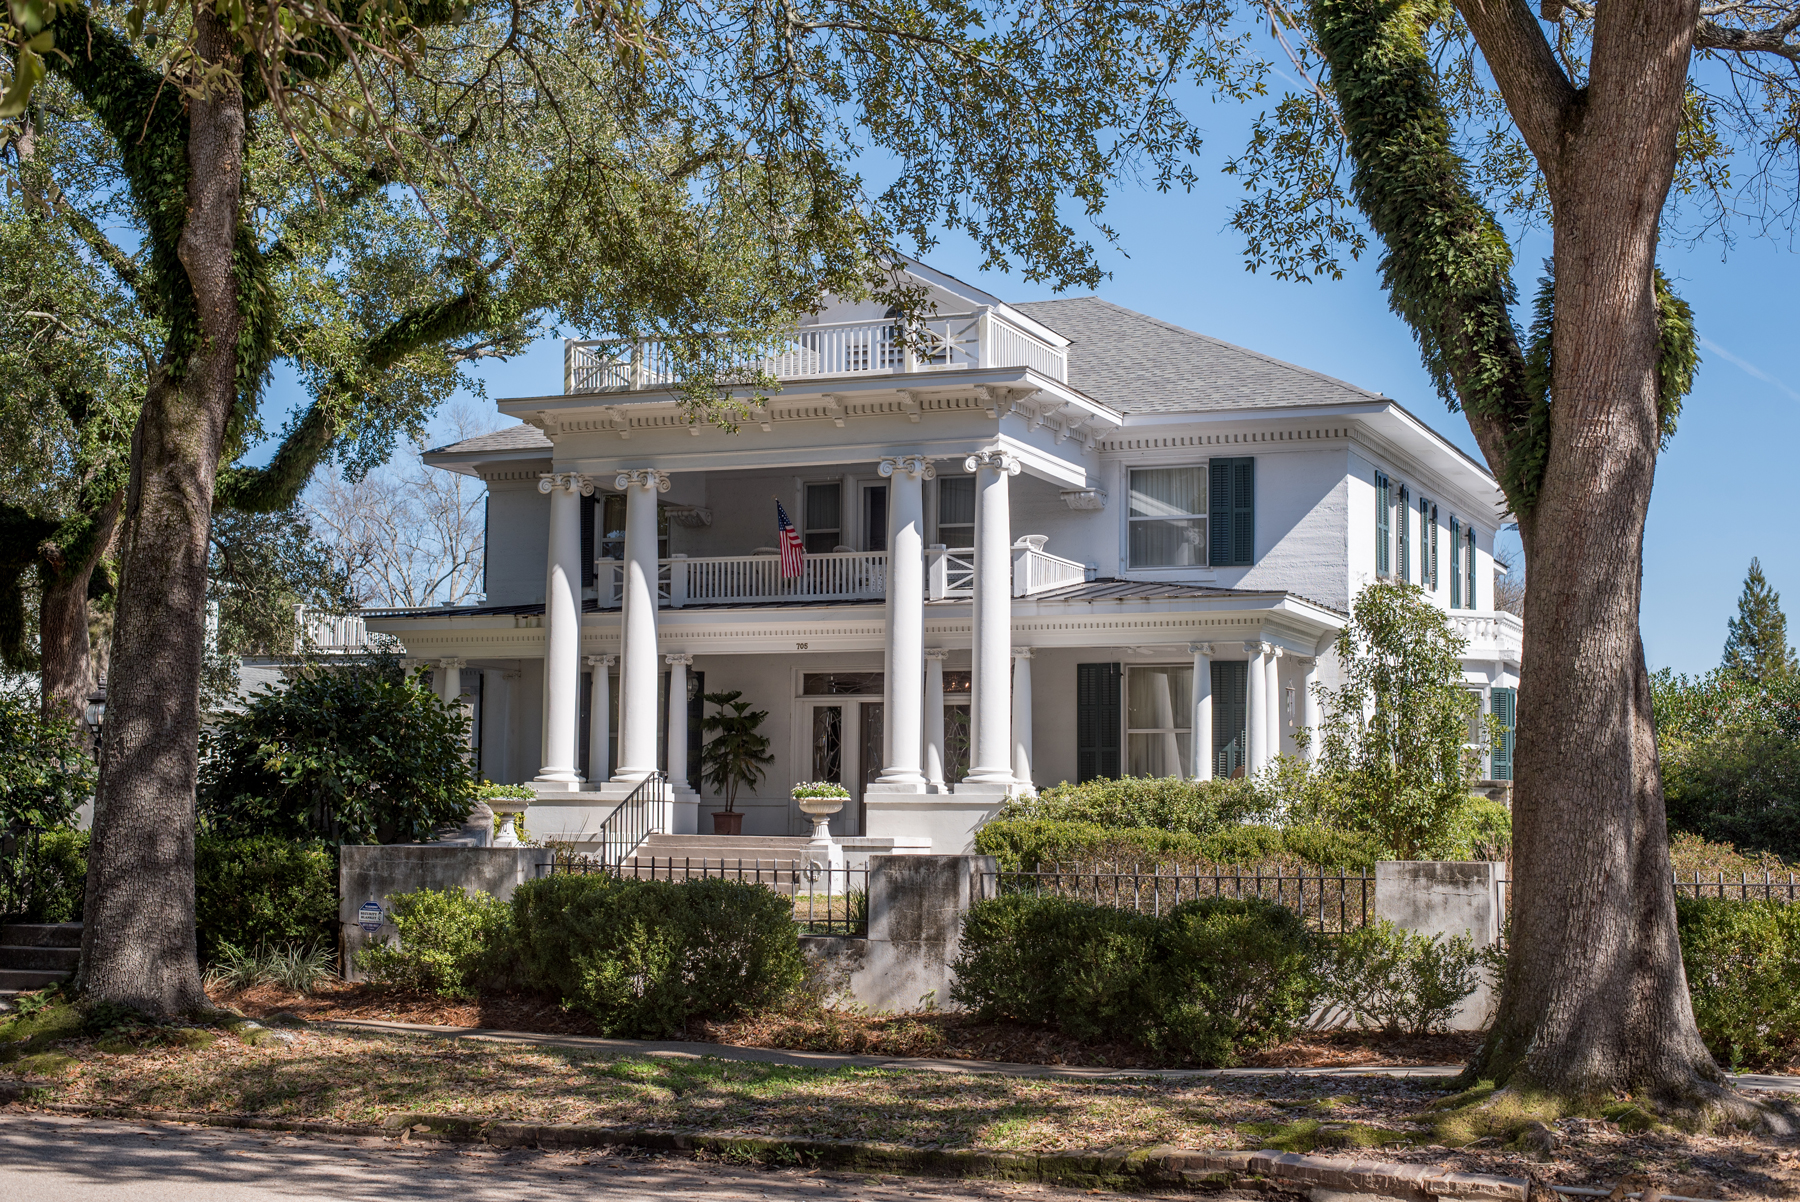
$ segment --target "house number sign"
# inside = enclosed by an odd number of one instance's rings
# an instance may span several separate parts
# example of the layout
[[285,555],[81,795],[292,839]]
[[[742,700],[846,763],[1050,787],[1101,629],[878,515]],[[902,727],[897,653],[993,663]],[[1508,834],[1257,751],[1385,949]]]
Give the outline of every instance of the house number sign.
[[364,903],[360,908],[358,914],[358,923],[363,931],[373,933],[379,930],[384,920],[383,910],[377,902],[372,900]]

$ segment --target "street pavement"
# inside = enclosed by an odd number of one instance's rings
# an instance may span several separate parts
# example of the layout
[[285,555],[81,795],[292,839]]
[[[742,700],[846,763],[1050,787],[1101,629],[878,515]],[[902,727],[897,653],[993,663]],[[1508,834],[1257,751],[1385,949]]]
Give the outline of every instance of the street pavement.
[[1012,1199],[1021,1202],[1072,1202],[1084,1193],[1032,1185],[869,1176],[864,1174],[742,1167],[685,1158],[605,1151],[552,1152],[464,1145],[400,1143],[394,1139],[302,1136],[175,1124],[119,1121],[12,1111],[0,1114],[0,1202],[562,1202],[579,1199],[607,1202],[772,1202],[947,1202],[951,1199]]

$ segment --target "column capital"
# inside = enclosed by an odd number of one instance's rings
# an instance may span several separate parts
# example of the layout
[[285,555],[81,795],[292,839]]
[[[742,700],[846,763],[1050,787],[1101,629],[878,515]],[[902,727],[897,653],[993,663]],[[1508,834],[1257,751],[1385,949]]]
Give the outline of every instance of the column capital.
[[1276,644],[1269,643],[1264,645],[1266,649],[1266,654],[1272,658],[1280,658],[1284,657],[1285,653],[1283,648]]
[[584,663],[591,668],[607,668],[616,664],[619,658],[615,655],[604,654],[602,655],[589,655],[584,657]]
[[450,669],[460,669],[466,666],[466,660],[462,658],[450,657],[437,659],[436,664],[439,668]]
[[1243,644],[1246,654],[1253,657],[1267,654],[1274,649],[1272,645],[1259,641],[1247,641]]
[[1201,655],[1210,657],[1215,654],[1214,645],[1209,642],[1190,642],[1187,647],[1190,654]]
[[628,491],[632,486],[641,487],[647,491],[668,492],[671,485],[670,473],[659,469],[646,468],[620,470],[615,477],[614,487],[619,491]]
[[1029,659],[1033,658],[1033,648],[1029,647],[1013,647],[1011,650],[1012,657],[1016,659]]
[[941,648],[928,648],[923,651],[924,658],[928,660],[943,661],[947,659],[951,653],[949,649]]
[[663,657],[665,663],[672,666],[678,664],[684,666],[690,666],[694,657],[691,653],[666,653]]
[[1009,452],[997,449],[990,449],[976,452],[968,456],[963,463],[965,471],[973,473],[984,467],[993,469],[1007,475],[1016,475],[1020,473],[1022,466],[1018,458]]
[[913,454],[883,458],[878,465],[878,474],[885,478],[893,476],[901,472],[918,477],[923,480],[935,479],[936,470],[931,461],[925,456]]
[[550,472],[539,474],[538,491],[547,495],[559,489],[585,496],[593,495],[595,487],[591,478],[579,472]]
[[1316,657],[1297,657],[1290,657],[1295,665],[1303,669],[1310,669],[1316,666],[1318,661]]

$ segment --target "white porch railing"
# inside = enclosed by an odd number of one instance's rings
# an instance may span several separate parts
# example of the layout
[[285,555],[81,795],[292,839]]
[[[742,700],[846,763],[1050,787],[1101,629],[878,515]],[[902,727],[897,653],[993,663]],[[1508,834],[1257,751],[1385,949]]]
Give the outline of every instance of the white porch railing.
[[926,579],[927,597],[931,600],[972,597],[975,571],[974,548],[948,548],[941,544],[934,544],[926,548],[927,564]]
[[391,636],[376,635],[372,641],[361,614],[323,613],[299,604],[296,608],[296,632],[294,654],[299,655],[310,652],[332,654],[362,654],[384,640],[391,642]]
[[1086,568],[1084,564],[1047,553],[1043,549],[1045,537],[1035,535],[1022,538],[1014,545],[1012,579],[1014,596],[1029,596],[1044,591],[1082,583],[1086,581]]
[[[974,312],[925,318],[913,323],[911,339],[902,336],[903,326],[893,319],[803,326],[777,341],[770,353],[743,366],[744,375],[763,373],[783,380],[867,374],[904,374],[960,368],[1029,367],[1062,382],[1066,377],[1066,351],[1045,341],[985,307]],[[589,394],[665,387],[679,381],[679,365],[667,342],[656,339],[608,339],[591,341],[565,340],[565,394]]]
[[1523,623],[1518,616],[1506,612],[1462,613],[1452,611],[1450,615],[1453,628],[1467,643],[1464,653],[1466,658],[1483,658],[1502,655],[1517,660],[1522,648]]

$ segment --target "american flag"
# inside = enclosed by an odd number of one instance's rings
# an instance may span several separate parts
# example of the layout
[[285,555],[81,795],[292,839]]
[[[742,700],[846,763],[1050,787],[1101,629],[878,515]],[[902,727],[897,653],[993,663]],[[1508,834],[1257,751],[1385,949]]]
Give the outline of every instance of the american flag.
[[802,538],[791,522],[781,503],[777,498],[778,526],[778,543],[780,550],[780,569],[782,578],[794,578],[804,575],[804,546]]

